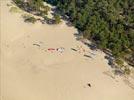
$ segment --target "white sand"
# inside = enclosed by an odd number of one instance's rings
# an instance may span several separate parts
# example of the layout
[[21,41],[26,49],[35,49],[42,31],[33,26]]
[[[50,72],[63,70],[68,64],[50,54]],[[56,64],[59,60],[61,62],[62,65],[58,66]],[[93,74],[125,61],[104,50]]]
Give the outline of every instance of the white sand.
[[[87,51],[93,52],[84,45],[76,40],[73,34],[78,32],[75,28],[67,26],[63,23],[59,25],[43,25],[40,23],[30,24],[24,23],[19,12],[19,14],[13,13],[15,14],[9,12],[9,7],[7,7],[7,3],[11,1],[7,0],[1,0],[0,26],[1,30],[1,42],[0,40],[1,52],[0,56],[1,58],[1,89],[0,87],[1,93],[1,100],[134,100],[134,90],[124,83],[121,78],[117,79],[114,79],[102,73],[111,70],[107,63],[107,62],[104,58],[104,54],[99,51],[93,53],[97,54],[94,56],[90,54],[94,59],[83,57],[83,55],[73,51],[69,48],[76,48],[77,45],[82,45]],[[44,51],[50,48],[56,48],[58,47],[64,47],[66,50],[62,53],[56,52],[50,53],[52,52]],[[33,45],[35,43],[40,44],[40,47]],[[91,87],[86,86],[90,82]]]

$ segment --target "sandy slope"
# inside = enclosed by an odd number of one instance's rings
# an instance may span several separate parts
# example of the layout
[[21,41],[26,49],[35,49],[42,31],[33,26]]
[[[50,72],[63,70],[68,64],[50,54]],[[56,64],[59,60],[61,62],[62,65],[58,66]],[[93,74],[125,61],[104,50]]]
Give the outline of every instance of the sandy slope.
[[[9,0],[1,0],[1,18],[0,22],[1,30],[1,56],[0,54],[1,60],[1,99],[4,100],[134,100],[134,90],[128,86],[120,79],[114,79],[102,73],[110,70],[110,68],[107,64],[107,62],[104,58],[104,54],[99,51],[92,51],[85,46],[81,43],[76,40],[73,34],[78,32],[75,28],[67,26],[63,23],[57,26],[43,25],[41,23],[31,24],[24,23],[22,19],[20,14],[13,14],[9,12],[9,7],[6,6]],[[82,45],[87,51],[93,52],[97,55],[91,55],[93,59],[83,57],[83,55],[73,51],[69,48],[74,48],[78,45]],[[63,47],[66,49],[63,53],[55,52],[52,53],[45,50],[52,47],[54,48]],[[36,43],[40,44],[40,48],[32,44]],[[90,82],[91,87],[86,86]]]

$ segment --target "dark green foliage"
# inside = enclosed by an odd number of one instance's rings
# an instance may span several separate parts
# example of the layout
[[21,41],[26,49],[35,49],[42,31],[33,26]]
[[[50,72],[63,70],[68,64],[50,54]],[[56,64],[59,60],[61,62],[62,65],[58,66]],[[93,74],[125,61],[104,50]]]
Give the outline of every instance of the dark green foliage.
[[122,60],[118,58],[117,57],[115,61],[121,68],[124,64],[123,60]]
[[42,8],[44,7],[43,2],[43,0],[29,0],[29,2],[28,3],[31,8],[37,11],[38,11]]
[[46,6],[44,6],[43,2],[45,1],[41,0],[26,0],[26,3],[25,1],[24,3],[25,0],[13,0],[16,4],[17,5],[22,9],[30,13],[32,13],[36,15],[44,16],[47,15],[47,14],[50,9],[50,7]]
[[34,17],[30,16],[26,18],[25,17],[24,21],[30,23],[35,23],[37,21]]
[[129,75],[130,75],[131,71],[127,66],[124,70],[124,74]]
[[12,0],[17,4],[21,4],[23,2],[20,0]]
[[69,16],[69,20],[82,32],[84,37],[89,39],[96,43],[100,49],[110,49],[112,52],[114,56],[119,57],[117,56],[121,56],[125,57],[125,55],[130,48],[131,53],[132,52],[134,52],[134,0],[44,0],[48,2],[56,5],[58,9],[61,13],[61,15],[65,15]]
[[57,14],[55,15],[54,16],[55,24],[59,24],[61,21],[61,19],[59,15]]

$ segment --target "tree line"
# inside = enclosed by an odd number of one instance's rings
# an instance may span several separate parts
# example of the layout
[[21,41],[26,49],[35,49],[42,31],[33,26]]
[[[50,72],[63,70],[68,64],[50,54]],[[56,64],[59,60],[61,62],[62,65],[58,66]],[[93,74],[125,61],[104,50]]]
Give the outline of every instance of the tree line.
[[43,0],[56,6],[57,6],[58,11],[60,11],[60,14],[64,16],[64,15],[68,16],[70,21],[72,22],[75,27],[79,29],[79,30],[83,35],[86,38],[92,41],[97,44],[98,48],[102,49],[103,50],[110,50],[115,57],[120,58],[126,59],[131,65],[134,65],[134,0]]

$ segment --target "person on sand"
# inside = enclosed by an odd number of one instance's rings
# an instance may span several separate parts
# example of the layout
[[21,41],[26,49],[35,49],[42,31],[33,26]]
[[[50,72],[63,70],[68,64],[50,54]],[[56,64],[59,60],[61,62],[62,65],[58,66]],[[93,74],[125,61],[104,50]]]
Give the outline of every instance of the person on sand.
[[91,84],[90,83],[86,84],[90,87],[91,87]]
[[63,53],[65,49],[62,47],[58,48],[57,47],[57,51],[61,53]]
[[81,46],[77,46],[78,52],[81,53],[85,53],[86,50]]
[[81,52],[81,47],[79,46],[77,46],[77,49],[80,54]]

